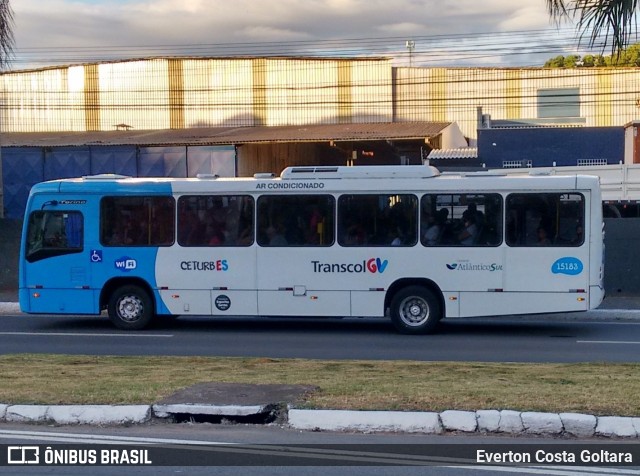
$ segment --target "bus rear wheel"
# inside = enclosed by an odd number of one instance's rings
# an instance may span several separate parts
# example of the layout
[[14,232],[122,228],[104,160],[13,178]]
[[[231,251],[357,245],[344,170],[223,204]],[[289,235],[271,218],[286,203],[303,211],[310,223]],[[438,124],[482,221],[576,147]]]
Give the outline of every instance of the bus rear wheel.
[[432,332],[436,327],[442,316],[439,301],[436,297],[433,292],[423,286],[413,285],[402,289],[394,296],[391,302],[391,318],[394,325],[399,332],[405,334],[424,334]]
[[142,329],[149,324],[153,316],[153,308],[151,299],[149,295],[143,288],[133,285],[119,287],[111,296],[108,305],[108,312],[109,318],[117,328],[125,330],[137,330]]

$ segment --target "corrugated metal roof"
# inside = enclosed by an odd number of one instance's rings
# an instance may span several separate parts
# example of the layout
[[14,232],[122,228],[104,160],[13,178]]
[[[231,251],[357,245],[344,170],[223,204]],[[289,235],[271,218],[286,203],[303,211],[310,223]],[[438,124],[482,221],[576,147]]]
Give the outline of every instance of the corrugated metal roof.
[[219,56],[195,55],[167,55],[165,56],[157,56],[125,57],[114,59],[107,59],[95,61],[50,65],[37,68],[17,69],[0,72],[0,76],[21,73],[31,73],[50,70],[60,69],[64,69],[72,67],[109,64],[120,64],[124,63],[148,61],[189,60],[200,60],[204,61],[231,60],[237,61],[263,59],[276,61],[280,60],[293,61],[344,62],[352,62],[357,63],[383,61],[390,61],[393,57],[385,56],[368,56],[364,57],[352,56],[337,56],[283,55],[261,55],[263,56],[249,55]]
[[428,160],[437,159],[455,159],[474,158],[478,158],[478,149],[474,147],[468,147],[464,148],[440,149],[433,149],[427,157]]
[[401,122],[395,123],[341,124],[313,125],[298,126],[197,128],[162,130],[120,130],[96,132],[64,132],[2,133],[0,142],[3,147],[49,147],[103,145],[115,146],[122,145],[157,146],[182,145],[227,145],[248,143],[287,142],[355,141],[378,140],[406,140],[425,139],[437,136],[453,123],[447,122]]

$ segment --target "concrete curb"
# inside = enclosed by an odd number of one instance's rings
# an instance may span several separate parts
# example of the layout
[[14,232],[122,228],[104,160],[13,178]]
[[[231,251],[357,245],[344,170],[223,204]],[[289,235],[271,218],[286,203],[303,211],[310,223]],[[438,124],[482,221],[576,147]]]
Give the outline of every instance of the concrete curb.
[[302,430],[350,431],[367,432],[398,432],[438,434],[443,432],[443,427],[438,413],[426,412],[370,411],[322,410],[306,410],[288,409],[288,423],[290,427]]
[[19,303],[15,302],[0,302],[0,314],[8,314],[21,313]]
[[147,405],[12,405],[0,404],[0,422],[56,423],[61,425],[76,424],[105,425],[117,425],[143,423],[151,419],[151,406]]
[[314,410],[289,409],[288,425],[295,429],[321,431],[353,431],[368,432],[391,431],[413,433],[439,434],[446,431],[470,433],[499,433],[547,436],[594,437],[615,437],[640,438],[640,418],[630,417],[597,416],[574,413],[519,412],[510,410],[496,410],[464,411],[449,410],[438,413],[422,412],[390,412]]
[[[640,417],[598,416],[575,413],[520,412],[511,410],[497,410],[424,412],[324,410],[308,410],[289,407],[281,420],[283,424],[297,430],[356,432],[372,433],[377,432],[393,432],[435,434],[450,432],[477,433],[495,433],[546,436],[630,438],[640,438]],[[62,425],[121,425],[147,423],[154,418],[168,419],[176,415],[213,416],[231,419],[263,414],[275,405],[211,405],[186,403],[165,405],[18,405],[0,404],[0,422],[39,423],[52,423]]]

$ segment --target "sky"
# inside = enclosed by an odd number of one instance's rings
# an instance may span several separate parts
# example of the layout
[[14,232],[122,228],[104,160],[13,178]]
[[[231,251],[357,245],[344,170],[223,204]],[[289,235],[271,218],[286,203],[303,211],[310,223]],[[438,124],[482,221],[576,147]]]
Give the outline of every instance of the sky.
[[14,13],[15,58],[11,66],[13,70],[137,57],[200,55],[208,56],[261,55],[334,56],[390,56],[397,66],[541,66],[546,59],[562,54],[585,54],[579,48],[574,26],[570,24],[557,25],[550,20],[544,0],[221,0],[10,0]]

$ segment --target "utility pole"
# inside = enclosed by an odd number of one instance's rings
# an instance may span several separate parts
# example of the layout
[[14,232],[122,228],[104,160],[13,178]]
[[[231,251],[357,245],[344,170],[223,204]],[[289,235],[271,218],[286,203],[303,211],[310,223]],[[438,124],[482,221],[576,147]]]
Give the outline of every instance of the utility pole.
[[413,40],[407,40],[405,45],[408,50],[409,54],[409,66],[412,67],[412,55],[415,48],[415,41]]

